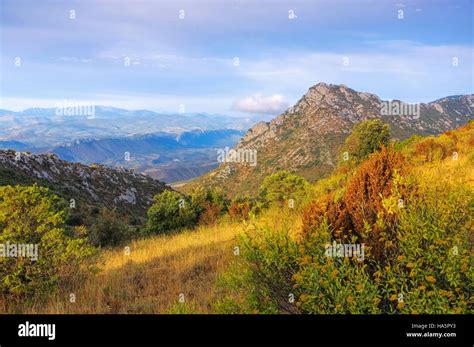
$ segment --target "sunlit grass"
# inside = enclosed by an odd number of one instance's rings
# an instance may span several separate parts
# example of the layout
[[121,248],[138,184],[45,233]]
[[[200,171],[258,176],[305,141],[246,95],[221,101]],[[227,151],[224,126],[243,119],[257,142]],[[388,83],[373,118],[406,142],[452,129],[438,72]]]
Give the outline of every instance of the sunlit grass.
[[[90,276],[84,283],[69,291],[61,290],[55,294],[46,302],[39,302],[26,310],[20,310],[26,313],[167,313],[176,309],[176,305],[191,306],[196,313],[209,313],[213,292],[213,285],[219,273],[225,270],[228,263],[234,255],[237,235],[242,232],[244,225],[236,223],[224,223],[210,227],[200,227],[195,230],[188,230],[171,235],[163,235],[135,241],[121,248],[102,251],[101,272]],[[70,302],[71,294],[75,295],[75,303]],[[127,256],[125,247],[129,247],[130,252]],[[179,303],[180,294],[185,303]]]

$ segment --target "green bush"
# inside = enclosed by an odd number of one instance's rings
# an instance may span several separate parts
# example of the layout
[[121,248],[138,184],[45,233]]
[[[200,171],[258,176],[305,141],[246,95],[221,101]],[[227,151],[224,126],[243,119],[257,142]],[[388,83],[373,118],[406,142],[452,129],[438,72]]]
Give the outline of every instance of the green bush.
[[[297,305],[303,313],[326,314],[342,313],[365,314],[381,313],[377,303],[381,302],[377,284],[372,279],[365,263],[360,261],[356,258],[340,257],[327,257],[325,246],[334,242],[327,220],[323,220],[315,231],[306,237],[300,244],[300,256],[298,260],[298,270],[294,276],[295,286],[300,294],[297,300]],[[350,241],[355,244],[358,240],[354,238]]]
[[346,139],[342,152],[347,152],[349,156],[348,160],[345,162],[343,158],[341,158],[341,164],[357,165],[371,154],[379,150],[383,146],[388,146],[390,141],[391,133],[390,126],[377,119],[367,120],[355,125],[350,135]]
[[[216,311],[223,313],[303,313],[332,314],[337,313],[368,314],[387,313],[419,314],[474,313],[474,268],[472,264],[472,240],[474,200],[474,192],[469,185],[455,180],[450,182],[440,181],[438,177],[422,178],[409,177],[413,184],[412,194],[402,206],[397,206],[397,223],[388,223],[382,211],[391,212],[398,199],[397,191],[392,190],[382,197],[381,209],[375,220],[365,225],[366,230],[359,235],[353,234],[344,229],[334,230],[325,215],[313,219],[310,230],[291,237],[286,231],[258,227],[241,240],[241,255],[230,271],[221,278],[218,285],[224,293],[216,303]],[[364,259],[328,256],[326,246],[335,243],[365,244]],[[367,233],[375,235],[380,249],[376,250],[365,242]],[[288,300],[288,294],[293,294],[295,301],[291,306]],[[380,231],[374,234],[376,226]]]
[[119,245],[132,237],[132,233],[127,225],[116,211],[106,208],[102,208],[99,214],[92,225],[88,238],[92,245],[97,246],[115,246]]
[[[27,257],[0,257],[0,292],[4,295],[19,297],[23,297],[35,294],[40,295],[54,290],[62,283],[69,283],[73,280],[81,277],[84,272],[91,269],[89,260],[91,260],[95,252],[94,248],[88,246],[85,237],[72,238],[67,236],[64,227],[66,213],[64,209],[65,203],[47,189],[36,185],[28,187],[20,186],[0,186],[0,245],[25,244],[37,245],[38,259],[34,261]],[[77,228],[84,235],[84,227]]]
[[[474,313],[474,269],[472,262],[471,240],[473,227],[472,216],[474,205],[474,191],[466,185],[449,184],[445,182],[441,185],[435,183],[402,210],[397,227],[397,242],[394,246],[390,245],[392,255],[390,264],[384,267],[380,266],[374,277],[381,285],[381,295],[385,300],[382,308],[386,312],[442,314],[451,313]],[[402,295],[403,301],[399,302],[398,297]]]
[[206,189],[201,187],[193,190],[190,195],[191,202],[195,209],[198,216],[198,223],[201,225],[211,225],[215,224],[220,216],[228,210],[229,201],[226,196],[223,190],[218,188]]
[[216,206],[224,213],[227,209],[229,204],[229,200],[226,196],[223,190],[219,188],[208,188],[206,189],[201,187],[193,190],[190,195],[191,201],[194,206],[199,208],[204,209],[208,202],[209,203]]
[[216,311],[220,313],[263,313],[267,314],[280,313],[300,313],[295,305],[298,294],[294,289],[292,278],[296,270],[298,251],[298,244],[290,237],[286,228],[278,231],[274,231],[267,227],[262,227],[241,237],[239,259],[232,265],[231,270],[222,276],[217,283],[222,292],[215,306]]
[[182,228],[194,226],[197,220],[198,213],[196,206],[181,194],[175,191],[165,190],[163,192],[155,196],[153,205],[149,209],[147,213],[148,217],[146,232],[148,234],[158,234],[171,232]]
[[291,198],[293,200],[294,208],[299,209],[304,204],[306,196],[310,190],[310,185],[305,179],[301,177],[286,171],[281,171],[265,177],[259,191],[259,198],[263,207],[268,207],[271,205],[276,205],[281,207],[289,204]]

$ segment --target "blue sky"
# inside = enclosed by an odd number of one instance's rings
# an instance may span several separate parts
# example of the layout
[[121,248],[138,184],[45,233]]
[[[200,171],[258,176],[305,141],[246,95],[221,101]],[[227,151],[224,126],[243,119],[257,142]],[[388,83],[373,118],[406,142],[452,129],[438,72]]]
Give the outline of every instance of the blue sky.
[[[19,110],[30,107],[52,107],[62,100],[135,109],[175,112],[184,104],[186,112],[201,112],[244,115],[259,113],[275,115],[298,100],[311,86],[319,82],[345,84],[353,89],[375,93],[385,99],[397,98],[409,102],[425,102],[449,95],[473,93],[473,1],[467,0],[393,1],[389,0],[321,0],[305,1],[293,0],[165,1],[161,0],[125,1],[117,0],[81,1],[1,0],[1,36],[1,108]],[[21,59],[20,67],[14,64],[17,57]],[[289,11],[293,11],[295,18],[289,19]],[[238,58],[239,64],[235,67],[234,58]],[[124,66],[128,58],[131,66]]]

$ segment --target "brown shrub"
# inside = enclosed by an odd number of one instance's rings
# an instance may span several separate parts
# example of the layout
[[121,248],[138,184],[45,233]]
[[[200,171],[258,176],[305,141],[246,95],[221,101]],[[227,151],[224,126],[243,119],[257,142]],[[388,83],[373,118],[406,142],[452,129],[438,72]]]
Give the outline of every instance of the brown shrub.
[[[349,239],[351,235],[357,234],[359,242],[365,242],[370,248],[372,253],[376,258],[380,258],[383,247],[380,243],[380,232],[383,231],[377,222],[377,218],[383,218],[387,228],[395,222],[396,214],[385,213],[383,200],[393,195],[394,179],[396,171],[401,177],[406,173],[407,167],[404,159],[401,154],[392,148],[383,147],[380,151],[373,154],[364,162],[360,166],[353,177],[349,180],[346,191],[342,199],[335,201],[333,195],[329,194],[310,204],[303,212],[303,234],[306,235],[314,231],[325,216],[331,229],[333,239],[341,241]],[[397,188],[401,198],[405,200],[408,195],[408,188],[400,183]],[[364,233],[366,224],[370,225],[372,232],[366,237]]]
[[[347,190],[344,196],[344,201],[351,217],[354,228],[357,233],[361,233],[364,229],[364,221],[371,225],[375,224],[379,212],[383,211],[382,200],[390,196],[392,193],[394,173],[396,172],[403,176],[407,169],[405,161],[401,154],[390,148],[383,147],[381,151],[373,154],[370,158],[361,165],[355,174],[348,183]],[[402,196],[406,196],[406,192],[404,187],[400,187]]]
[[303,235],[309,235],[317,228],[324,218],[326,218],[329,225],[334,234],[340,230],[350,232],[353,228],[351,217],[347,212],[346,206],[344,200],[334,201],[334,194],[328,194],[313,202],[304,209],[302,217],[302,229]]
[[302,216],[302,229],[303,235],[308,235],[312,233],[319,225],[327,214],[328,206],[332,200],[332,194],[327,194],[317,200],[312,201],[303,211]]
[[445,159],[448,153],[448,149],[442,144],[438,142],[433,139],[428,139],[416,145],[415,152],[417,155],[424,156],[425,162],[432,162],[436,159],[440,160]]
[[201,213],[199,217],[199,224],[202,225],[215,225],[219,216],[220,216],[221,212],[221,208],[217,205],[207,201],[205,202],[204,203],[204,209]]
[[250,210],[250,205],[248,202],[244,202],[238,203],[240,202],[235,202],[230,205],[228,213],[232,220],[244,220],[248,219]]

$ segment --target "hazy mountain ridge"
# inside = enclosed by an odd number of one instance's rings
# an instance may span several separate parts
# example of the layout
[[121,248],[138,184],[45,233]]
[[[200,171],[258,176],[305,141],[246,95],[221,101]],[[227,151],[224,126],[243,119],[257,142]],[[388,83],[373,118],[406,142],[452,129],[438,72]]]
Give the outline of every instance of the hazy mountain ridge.
[[166,132],[176,134],[186,131],[197,130],[214,130],[225,129],[246,130],[261,119],[269,119],[269,116],[234,117],[229,116],[199,113],[162,113],[145,110],[137,110],[133,111],[103,106],[95,106],[94,117],[85,114],[79,115],[66,115],[58,114],[54,108],[39,108],[29,109],[19,112],[0,110],[0,141],[14,140],[22,142],[30,146],[39,147],[57,146],[64,142],[92,138],[113,138]]
[[[187,180],[205,173],[218,166],[216,148],[231,147],[237,143],[244,133],[243,131],[228,129],[221,130],[198,130],[188,131],[177,134],[161,132],[152,134],[131,136],[115,138],[92,138],[69,141],[58,146],[44,147],[32,147],[17,141],[0,141],[0,149],[11,149],[19,151],[29,151],[35,154],[48,153],[56,154],[60,159],[87,164],[97,163],[116,167],[121,166],[134,169],[138,172],[145,172],[154,178],[168,182]],[[125,155],[129,155],[128,161]]]
[[337,163],[339,149],[345,138],[350,132],[354,124],[367,119],[378,118],[390,124],[394,138],[405,139],[412,135],[434,135],[461,126],[474,117],[474,95],[466,95],[447,97],[425,104],[419,104],[419,114],[382,115],[381,106],[384,101],[374,94],[356,91],[345,86],[320,83],[311,88],[294,106],[269,122],[260,122],[250,129],[236,146],[235,150],[256,150],[258,159],[255,167],[242,163],[223,163],[215,170],[193,182],[187,189],[196,185],[218,185],[226,188],[230,194],[247,193],[255,190],[266,175],[279,170],[288,170],[299,174],[313,181],[332,171]]

